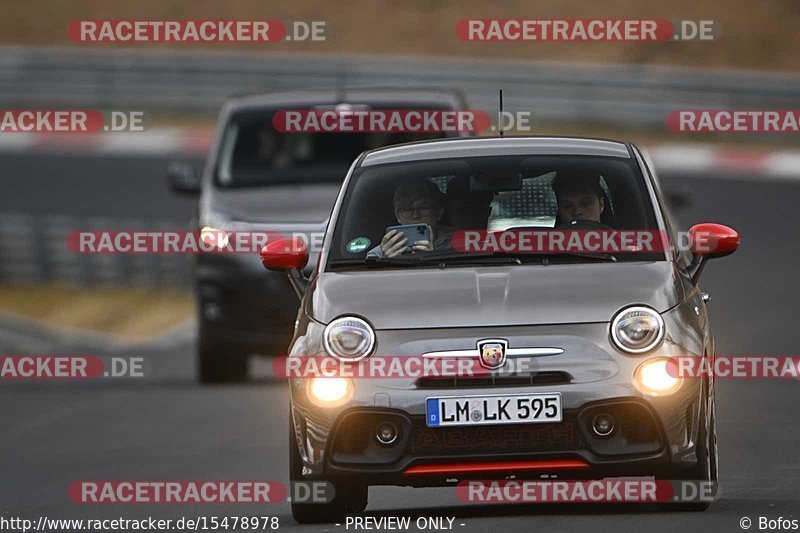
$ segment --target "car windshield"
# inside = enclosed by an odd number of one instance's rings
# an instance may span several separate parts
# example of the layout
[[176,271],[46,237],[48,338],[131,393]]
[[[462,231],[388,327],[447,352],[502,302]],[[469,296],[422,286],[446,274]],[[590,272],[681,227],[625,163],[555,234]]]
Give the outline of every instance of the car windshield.
[[[592,156],[491,156],[417,161],[371,166],[355,169],[335,224],[328,264],[334,268],[365,268],[376,265],[397,268],[453,264],[523,264],[527,262],[596,262],[665,260],[665,254],[656,245],[645,249],[626,245],[612,253],[608,246],[597,249],[564,249],[546,244],[534,251],[527,247],[487,247],[494,236],[504,233],[557,234],[598,232],[660,235],[653,208],[643,177],[634,159]],[[480,247],[464,248],[465,235],[468,243],[480,243]]]
[[354,133],[325,132],[321,133],[302,132],[298,133],[280,133],[273,125],[274,111],[250,112],[237,113],[229,123],[223,137],[215,181],[217,186],[228,188],[260,186],[295,183],[332,183],[341,182],[353,160],[362,152],[387,145],[442,137],[442,133],[404,133],[400,132]]

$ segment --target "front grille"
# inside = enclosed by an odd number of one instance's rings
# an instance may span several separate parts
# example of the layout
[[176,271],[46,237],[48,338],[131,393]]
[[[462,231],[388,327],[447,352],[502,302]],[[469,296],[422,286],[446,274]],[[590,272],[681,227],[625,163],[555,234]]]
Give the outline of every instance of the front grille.
[[416,389],[444,389],[461,388],[465,389],[495,387],[530,386],[565,384],[571,382],[571,375],[561,371],[548,371],[527,375],[506,375],[499,374],[482,377],[423,377],[416,381]]
[[444,427],[428,428],[421,421],[414,424],[411,441],[412,453],[419,455],[445,455],[457,453],[483,454],[504,453],[554,452],[575,450],[583,448],[583,442],[574,417],[568,415],[562,423],[528,424],[486,426]]

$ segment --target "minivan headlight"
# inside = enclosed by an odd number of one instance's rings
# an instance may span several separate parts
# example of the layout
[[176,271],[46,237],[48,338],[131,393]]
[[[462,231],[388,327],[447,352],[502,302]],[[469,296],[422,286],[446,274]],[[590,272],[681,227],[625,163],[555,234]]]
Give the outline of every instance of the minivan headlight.
[[375,335],[370,325],[362,319],[357,317],[341,317],[334,320],[326,326],[323,335],[323,343],[327,353],[346,361],[357,361],[371,355],[375,344]]
[[653,309],[643,306],[633,306],[620,311],[613,320],[611,326],[611,335],[614,342],[621,350],[631,353],[638,354],[646,352],[652,349],[660,343],[664,335],[664,323],[662,317]]
[[215,247],[219,250],[221,250],[227,247],[229,241],[230,235],[227,231],[208,226],[204,226],[200,232],[200,239],[206,246]]

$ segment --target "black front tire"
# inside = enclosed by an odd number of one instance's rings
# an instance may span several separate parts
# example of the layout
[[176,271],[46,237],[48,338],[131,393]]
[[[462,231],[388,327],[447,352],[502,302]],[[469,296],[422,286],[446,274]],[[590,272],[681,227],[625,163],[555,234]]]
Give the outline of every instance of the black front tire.
[[[338,480],[328,480],[335,486],[335,495],[333,501],[326,503],[291,503],[291,509],[294,520],[301,524],[331,523],[343,521],[347,513],[360,513],[366,509],[368,501],[368,485]],[[302,461],[296,442],[290,414],[289,441],[289,476],[291,482],[304,481],[301,474],[302,468]]]
[[[718,485],[718,459],[715,405],[713,389],[711,385],[708,396],[704,395],[702,399],[700,421],[696,451],[698,460],[695,466],[688,470],[681,472],[683,480],[711,483],[712,491],[711,497],[716,498]],[[658,504],[661,509],[671,511],[680,511],[701,512],[707,510],[712,502],[708,500],[696,502],[666,502]],[[706,389],[710,388],[706,382]]]

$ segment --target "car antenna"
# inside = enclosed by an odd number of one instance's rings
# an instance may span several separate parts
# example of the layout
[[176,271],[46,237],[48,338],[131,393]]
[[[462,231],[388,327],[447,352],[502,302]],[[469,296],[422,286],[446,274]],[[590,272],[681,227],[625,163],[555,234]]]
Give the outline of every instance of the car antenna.
[[503,90],[499,88],[499,107],[498,122],[499,136],[502,137],[504,136],[503,125]]

